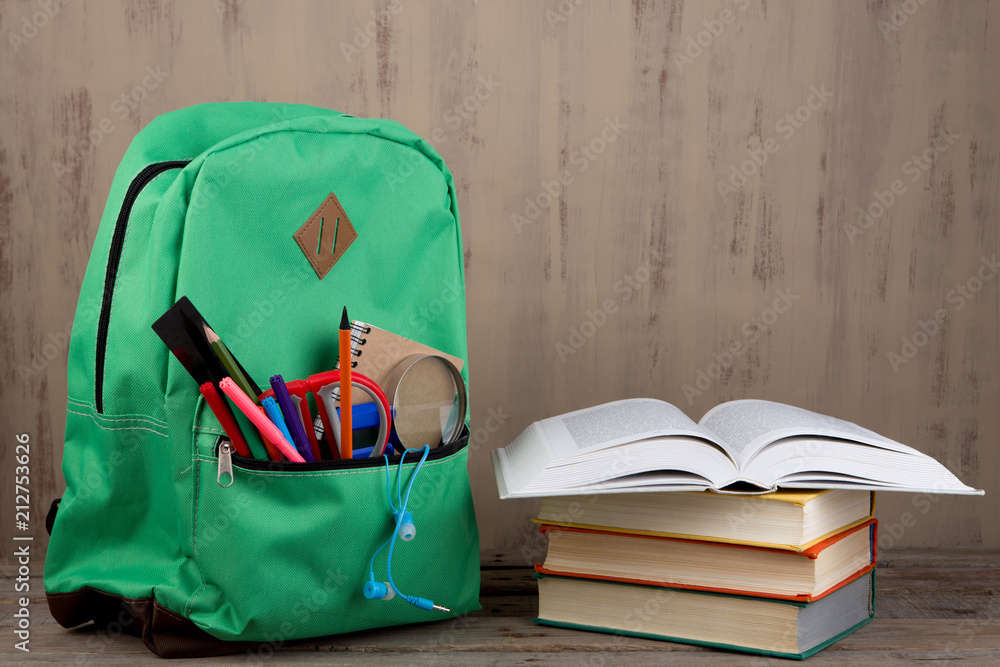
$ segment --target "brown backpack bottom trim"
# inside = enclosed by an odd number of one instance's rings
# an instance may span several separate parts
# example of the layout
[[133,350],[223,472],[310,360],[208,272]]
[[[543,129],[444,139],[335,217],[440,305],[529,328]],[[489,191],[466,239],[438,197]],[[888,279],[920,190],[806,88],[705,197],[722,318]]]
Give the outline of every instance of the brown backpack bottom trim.
[[171,611],[161,605],[153,598],[129,598],[88,587],[72,592],[46,595],[50,611],[54,619],[65,628],[71,628],[92,621],[101,629],[141,637],[148,650],[163,658],[182,658],[218,656],[256,650],[267,643],[222,641],[204,631],[190,620]]

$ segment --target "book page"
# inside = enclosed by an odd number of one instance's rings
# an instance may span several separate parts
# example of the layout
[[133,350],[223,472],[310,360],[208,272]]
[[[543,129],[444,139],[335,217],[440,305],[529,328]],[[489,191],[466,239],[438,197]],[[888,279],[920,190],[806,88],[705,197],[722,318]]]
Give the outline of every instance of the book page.
[[887,448],[868,445],[846,439],[804,436],[784,438],[758,449],[744,469],[746,474],[768,479],[782,487],[795,484],[828,487],[874,488],[932,493],[975,494],[979,491],[964,484],[935,459],[919,452],[908,455]]
[[722,404],[710,410],[700,421],[700,425],[715,435],[737,457],[742,467],[761,448],[781,438],[812,435],[850,440],[906,454],[920,454],[916,450],[852,423],[789,405],[761,400],[739,400]]
[[495,450],[491,453],[498,476],[498,486],[501,480],[508,492],[515,492],[521,489],[539,474],[555,457],[538,422],[534,422],[507,447]]
[[668,403],[654,399],[628,399],[581,410],[543,420],[539,422],[546,434],[548,443],[557,459],[575,456],[584,453],[657,436],[694,436],[712,443],[715,437],[688,417],[679,409]]
[[[541,495],[563,487],[602,484],[612,478],[653,470],[686,471],[689,486],[697,474],[704,486],[711,480],[730,480],[735,472],[736,462],[713,437],[676,407],[656,399],[631,399],[597,406],[534,422],[511,444],[492,453],[498,483],[502,496]],[[595,465],[594,457],[607,453],[605,457]]]

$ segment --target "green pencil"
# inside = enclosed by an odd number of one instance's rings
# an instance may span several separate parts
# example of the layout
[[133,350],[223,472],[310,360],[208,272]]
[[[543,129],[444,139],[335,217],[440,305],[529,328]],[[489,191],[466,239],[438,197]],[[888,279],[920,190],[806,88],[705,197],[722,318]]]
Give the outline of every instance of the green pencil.
[[233,380],[242,391],[253,400],[255,404],[260,404],[257,392],[252,388],[252,384],[248,379],[241,371],[239,366],[231,353],[215,332],[207,324],[203,324],[205,335],[213,350]]

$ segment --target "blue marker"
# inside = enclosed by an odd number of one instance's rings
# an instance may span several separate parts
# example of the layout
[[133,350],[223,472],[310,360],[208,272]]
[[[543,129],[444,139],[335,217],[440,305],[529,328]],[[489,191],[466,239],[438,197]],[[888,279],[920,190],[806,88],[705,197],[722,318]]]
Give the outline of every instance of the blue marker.
[[282,433],[286,440],[292,442],[290,434],[276,402],[273,397],[267,397],[261,401],[261,406],[264,410],[267,416]]

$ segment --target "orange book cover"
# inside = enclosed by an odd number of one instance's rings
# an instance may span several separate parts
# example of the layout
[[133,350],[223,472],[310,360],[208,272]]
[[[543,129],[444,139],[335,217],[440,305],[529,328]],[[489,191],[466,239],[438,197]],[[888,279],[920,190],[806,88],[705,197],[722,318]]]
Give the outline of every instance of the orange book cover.
[[722,548],[769,551],[785,554],[793,553],[801,557],[816,559],[819,553],[831,545],[860,530],[869,530],[870,534],[871,562],[832,587],[817,595],[786,595],[674,583],[587,574],[549,569],[540,564],[535,564],[535,569],[538,573],[596,580],[602,580],[669,588],[678,588],[728,594],[747,595],[804,602],[812,602],[822,598],[872,570],[876,566],[877,546],[877,519],[872,518],[862,523],[848,528],[819,542],[800,552],[791,552],[787,550],[741,544],[697,540],[651,535],[633,534],[544,524],[540,526],[540,532],[546,535],[548,531],[563,531],[624,536],[635,539],[649,539],[702,544]]

